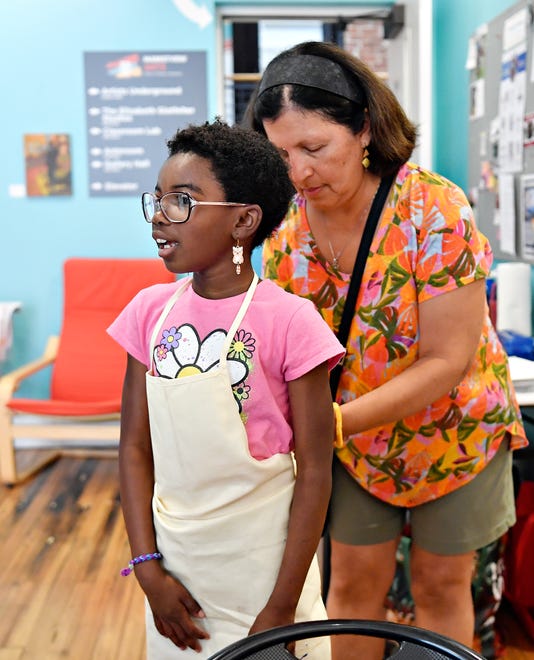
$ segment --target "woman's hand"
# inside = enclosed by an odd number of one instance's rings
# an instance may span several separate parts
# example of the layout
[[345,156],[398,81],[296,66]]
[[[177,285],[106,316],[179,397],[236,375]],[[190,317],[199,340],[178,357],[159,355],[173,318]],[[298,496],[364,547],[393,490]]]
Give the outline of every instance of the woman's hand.
[[343,433],[347,436],[399,420],[416,413],[451,391],[465,376],[475,355],[479,343],[485,315],[485,280],[481,279],[467,285],[435,297],[420,304],[418,309],[420,334],[418,359],[403,371],[375,389],[341,406]]

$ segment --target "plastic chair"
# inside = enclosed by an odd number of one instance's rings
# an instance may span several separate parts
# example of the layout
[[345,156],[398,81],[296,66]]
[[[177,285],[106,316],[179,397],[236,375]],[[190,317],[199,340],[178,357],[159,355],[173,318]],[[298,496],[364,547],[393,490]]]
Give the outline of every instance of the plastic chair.
[[[65,261],[63,268],[64,284],[63,316],[60,336],[50,337],[42,357],[2,376],[0,380],[0,476],[4,484],[12,485],[25,479],[65,453],[80,453],[80,449],[65,450],[65,441],[79,443],[83,453],[87,453],[88,441],[96,443],[100,448],[118,440],[121,393],[126,361],[125,351],[107,335],[106,328],[138,291],[152,284],[175,281],[175,277],[159,259],[72,258]],[[46,399],[17,398],[12,396],[25,378],[51,365],[50,397]],[[16,438],[38,438],[48,447],[55,445],[54,450],[42,452],[39,460],[31,467],[20,471],[17,458]],[[29,419],[17,422],[21,415]]]
[[485,660],[482,656],[462,644],[442,635],[418,627],[381,621],[332,619],[297,623],[292,625],[275,628],[255,634],[234,643],[212,655],[208,660],[279,660],[295,657],[288,654],[285,645],[293,641],[318,637],[344,634],[377,637],[396,642],[395,647],[388,657],[395,660]]

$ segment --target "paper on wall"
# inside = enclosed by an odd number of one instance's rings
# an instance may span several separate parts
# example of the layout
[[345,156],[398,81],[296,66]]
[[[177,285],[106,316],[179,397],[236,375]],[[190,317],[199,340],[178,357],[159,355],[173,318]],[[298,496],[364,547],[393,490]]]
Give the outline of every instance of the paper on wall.
[[531,317],[531,268],[530,264],[519,262],[510,263],[506,262],[497,264],[497,331],[510,330],[525,336],[532,336]]

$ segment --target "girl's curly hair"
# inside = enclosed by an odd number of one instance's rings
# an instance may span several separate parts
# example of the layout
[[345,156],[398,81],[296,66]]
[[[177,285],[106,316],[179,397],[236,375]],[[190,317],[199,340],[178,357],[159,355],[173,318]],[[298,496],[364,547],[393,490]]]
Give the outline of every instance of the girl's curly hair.
[[287,167],[277,149],[262,135],[252,130],[237,125],[231,126],[218,118],[213,123],[207,122],[200,125],[191,125],[177,132],[167,143],[170,158],[179,153],[193,153],[209,161],[213,172],[224,191],[226,201],[260,205],[262,212],[261,223],[253,239],[253,247],[261,245],[266,238],[272,234],[283,220],[295,191],[289,177]]

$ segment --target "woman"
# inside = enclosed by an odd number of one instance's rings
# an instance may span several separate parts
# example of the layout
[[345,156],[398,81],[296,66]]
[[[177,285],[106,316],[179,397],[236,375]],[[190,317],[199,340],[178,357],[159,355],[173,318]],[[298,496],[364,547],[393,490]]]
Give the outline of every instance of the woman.
[[[247,122],[266,135],[285,157],[297,193],[279,232],[263,248],[265,274],[288,290],[312,300],[332,328],[338,332],[355,260],[363,264],[362,280],[350,320],[346,356],[335,395],[340,410],[329,526],[332,568],[327,608],[330,617],[383,619],[384,600],[394,576],[396,544],[409,516],[411,535],[411,588],[416,610],[416,624],[472,645],[474,625],[471,584],[475,550],[500,537],[515,521],[510,450],[525,446],[526,440],[504,352],[488,316],[484,286],[493,258],[486,238],[477,230],[468,202],[457,185],[408,161],[415,145],[416,131],[389,88],[359,60],[330,43],[302,43],[277,56],[268,66],[247,110]],[[379,640],[338,637],[333,638],[334,659],[382,658]]]

